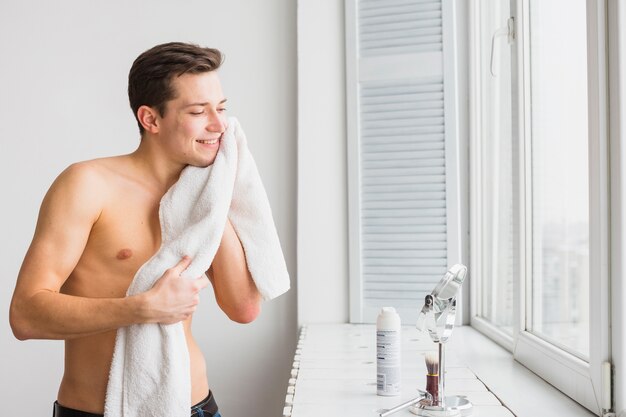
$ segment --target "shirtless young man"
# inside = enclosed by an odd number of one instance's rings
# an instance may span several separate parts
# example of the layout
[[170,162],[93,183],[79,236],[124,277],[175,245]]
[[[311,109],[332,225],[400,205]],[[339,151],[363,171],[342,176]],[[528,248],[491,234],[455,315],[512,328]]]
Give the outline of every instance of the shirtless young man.
[[[137,149],[131,154],[76,163],[67,168],[54,182],[43,201],[33,240],[21,267],[10,309],[10,323],[17,339],[65,339],[65,367],[55,407],[56,416],[103,414],[108,377],[117,328],[139,323],[172,323],[183,321],[191,362],[192,414],[219,415],[209,389],[203,356],[191,333],[191,319],[199,300],[198,293],[211,282],[219,307],[234,321],[244,323],[254,320],[259,313],[261,297],[249,273],[241,244],[231,224],[227,221],[219,249],[207,274],[193,280],[179,278],[191,261],[185,258],[165,272],[150,291],[134,296],[124,296],[136,272],[159,248],[161,241],[158,208],[162,197],[187,165],[206,167],[213,163],[226,127],[225,100],[216,71],[223,59],[219,51],[182,43],[171,43],[156,46],[137,57],[130,71],[128,88],[131,107],[139,124],[141,140]],[[80,410],[85,414],[77,414],[71,409]]]

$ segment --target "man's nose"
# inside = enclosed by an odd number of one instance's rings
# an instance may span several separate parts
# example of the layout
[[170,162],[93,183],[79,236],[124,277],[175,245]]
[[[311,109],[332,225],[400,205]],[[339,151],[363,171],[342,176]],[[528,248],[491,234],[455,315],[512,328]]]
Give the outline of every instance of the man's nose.
[[213,113],[209,118],[206,128],[208,131],[215,132],[222,132],[224,131],[226,126],[224,121],[221,116],[217,113]]

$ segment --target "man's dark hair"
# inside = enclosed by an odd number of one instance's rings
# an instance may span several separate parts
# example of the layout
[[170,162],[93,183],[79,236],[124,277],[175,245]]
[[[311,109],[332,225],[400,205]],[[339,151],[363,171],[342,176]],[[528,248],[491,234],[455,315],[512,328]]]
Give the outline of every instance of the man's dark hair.
[[223,56],[220,50],[202,47],[194,44],[178,42],[171,42],[155,46],[139,55],[133,64],[129,72],[128,91],[130,105],[138,124],[142,136],[145,130],[137,118],[137,111],[143,104],[157,109],[161,117],[165,117],[166,102],[177,97],[172,84],[173,78],[188,73],[195,74],[217,70],[223,62]]

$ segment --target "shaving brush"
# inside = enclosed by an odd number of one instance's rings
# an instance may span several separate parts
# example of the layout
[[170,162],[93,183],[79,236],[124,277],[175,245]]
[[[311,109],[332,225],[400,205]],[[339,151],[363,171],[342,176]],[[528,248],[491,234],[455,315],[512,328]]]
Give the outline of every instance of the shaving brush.
[[430,352],[425,355],[425,362],[427,370],[426,383],[426,391],[431,394],[432,398],[432,405],[438,404],[439,400],[439,359],[437,353]]

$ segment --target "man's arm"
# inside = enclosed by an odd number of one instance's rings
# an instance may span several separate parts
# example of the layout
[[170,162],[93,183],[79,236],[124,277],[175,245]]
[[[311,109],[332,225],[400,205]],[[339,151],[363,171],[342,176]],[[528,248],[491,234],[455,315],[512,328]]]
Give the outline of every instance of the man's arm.
[[260,311],[261,296],[248,270],[244,252],[240,241],[231,223],[227,220],[220,246],[207,273],[213,286],[217,302],[220,307],[231,320],[241,323],[248,323],[253,321],[258,315]]
[[106,198],[106,182],[96,169],[84,163],[72,166],[62,173],[51,187],[43,201],[33,240],[20,269],[10,309],[10,324],[17,339],[67,339],[85,336],[115,329],[132,324],[150,322],[173,323],[187,318],[196,308],[199,290],[209,284],[204,280],[190,280],[180,279],[180,273],[189,265],[190,259],[184,259],[176,266],[167,271],[151,291],[134,296],[122,298],[86,298],[59,293],[60,289],[78,263],[87,242],[92,227],[100,215]]

